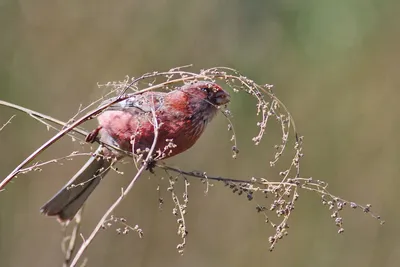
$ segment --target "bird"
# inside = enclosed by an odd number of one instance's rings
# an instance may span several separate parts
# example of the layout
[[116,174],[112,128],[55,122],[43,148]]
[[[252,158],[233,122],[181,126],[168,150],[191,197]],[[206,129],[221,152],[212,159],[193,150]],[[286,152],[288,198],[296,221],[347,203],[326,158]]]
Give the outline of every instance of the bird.
[[[193,146],[201,136],[209,122],[215,117],[220,106],[230,103],[230,94],[216,83],[209,81],[196,81],[184,85],[168,92],[149,91],[139,94],[131,94],[125,100],[112,104],[97,116],[98,126],[87,137],[87,141],[93,142],[97,137],[101,142],[119,148],[117,150],[101,144],[87,162],[70,180],[67,184],[46,203],[42,207],[39,211],[48,216],[56,216],[59,222],[68,223],[73,219],[90,195],[116,162],[127,155],[120,150],[147,157],[147,153],[153,144],[155,134],[154,125],[154,119],[157,120],[158,127],[157,131],[158,135],[152,157],[153,162],[170,158],[187,150]],[[116,101],[116,97],[104,101],[101,105],[109,104]]]

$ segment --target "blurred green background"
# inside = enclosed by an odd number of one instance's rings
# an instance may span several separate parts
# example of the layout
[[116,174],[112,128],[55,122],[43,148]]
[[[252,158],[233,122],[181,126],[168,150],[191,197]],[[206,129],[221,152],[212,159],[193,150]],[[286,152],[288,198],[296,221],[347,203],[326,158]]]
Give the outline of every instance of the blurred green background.
[[[162,172],[155,177],[145,174],[114,215],[126,218],[131,225],[137,224],[144,230],[144,240],[133,234],[118,236],[113,228],[101,232],[87,251],[88,266],[389,266],[399,266],[400,258],[398,190],[400,186],[399,95],[400,1],[388,0],[310,0],[296,1],[292,0],[168,1],[164,0],[140,1],[119,0],[55,1],[0,0],[0,98],[66,120],[75,114],[81,104],[85,106],[105,92],[97,84],[154,71],[193,63],[197,69],[223,65],[236,68],[257,82],[274,84],[276,93],[293,114],[299,131],[305,138],[302,174],[329,182],[333,192],[347,199],[370,204],[387,222],[383,227],[362,212],[344,211],[345,233],[339,236],[329,213],[315,194],[303,192],[289,223],[291,227],[289,236],[279,244],[273,253],[268,252],[268,237],[273,232],[255,212],[254,203],[238,197],[218,183],[204,196],[204,185],[192,181],[187,219],[189,234],[185,255],[180,257],[175,248],[178,243],[175,220],[171,212],[172,204],[164,182],[161,194],[166,201],[161,212],[158,208],[158,194],[156,190]],[[49,165],[41,172],[21,175],[0,194],[0,266],[61,266],[63,256],[60,250],[61,233],[59,224],[55,220],[41,215],[39,209],[70,177],[86,161],[83,157],[61,165]],[[169,160],[168,164],[190,170],[201,170],[214,174],[247,179],[252,176],[274,177],[279,170],[268,168],[274,152],[272,145],[279,142],[279,128],[270,126],[267,140],[258,147],[252,146],[250,140],[256,133],[254,104],[249,97],[234,95],[231,106],[242,152],[237,160],[232,160],[226,122],[221,116],[210,125],[198,144],[186,153]],[[0,106],[0,126],[14,113],[18,116],[0,133],[1,155],[0,177],[4,177],[35,149],[55,133],[25,115]],[[85,237],[134,172],[130,165],[122,165],[125,176],[110,174],[87,203],[83,231]],[[66,137],[42,155],[43,160],[65,155],[83,148]]]

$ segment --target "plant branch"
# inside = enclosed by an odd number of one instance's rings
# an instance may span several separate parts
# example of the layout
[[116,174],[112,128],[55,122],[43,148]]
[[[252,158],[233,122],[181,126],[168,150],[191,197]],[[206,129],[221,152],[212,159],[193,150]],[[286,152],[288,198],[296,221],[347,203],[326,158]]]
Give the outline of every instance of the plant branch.
[[2,131],[7,125],[11,123],[12,119],[17,115],[14,115],[10,117],[9,120],[0,127],[0,131]]
[[[76,242],[79,231],[80,233],[80,228],[82,220],[82,218],[83,208],[81,208],[76,215],[74,219],[75,219],[75,223],[74,227],[70,236],[66,236],[63,241],[62,244],[62,251],[64,252],[65,256],[63,267],[68,267],[71,260],[71,257],[74,251],[76,246]],[[68,246],[64,246],[66,242],[68,242]]]
[[90,244],[97,234],[102,227],[104,223],[111,214],[115,209],[132,189],[135,183],[140,176],[147,167],[148,163],[151,159],[157,142],[159,125],[156,116],[154,108],[152,108],[153,119],[154,131],[154,139],[151,147],[143,164],[129,184],[126,188],[121,190],[121,194],[119,198],[112,204],[102,217],[88,238],[84,239],[82,244],[74,258],[70,266],[70,267],[74,267],[77,263],[83,254],[86,249]]

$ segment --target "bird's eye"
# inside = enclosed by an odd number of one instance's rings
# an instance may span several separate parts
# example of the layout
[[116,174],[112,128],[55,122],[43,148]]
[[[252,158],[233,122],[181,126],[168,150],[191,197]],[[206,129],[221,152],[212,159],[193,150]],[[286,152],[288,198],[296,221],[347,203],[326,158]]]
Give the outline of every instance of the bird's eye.
[[210,88],[206,87],[203,87],[202,90],[203,91],[207,93],[211,92],[210,91]]

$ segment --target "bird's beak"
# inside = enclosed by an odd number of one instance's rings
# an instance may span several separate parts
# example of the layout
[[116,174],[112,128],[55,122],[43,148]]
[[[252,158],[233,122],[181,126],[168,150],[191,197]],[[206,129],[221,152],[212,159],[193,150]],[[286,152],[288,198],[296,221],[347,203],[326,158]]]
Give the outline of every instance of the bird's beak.
[[215,97],[215,104],[218,105],[222,105],[226,104],[230,102],[230,94],[227,92],[223,90],[219,90],[221,91],[216,92]]

